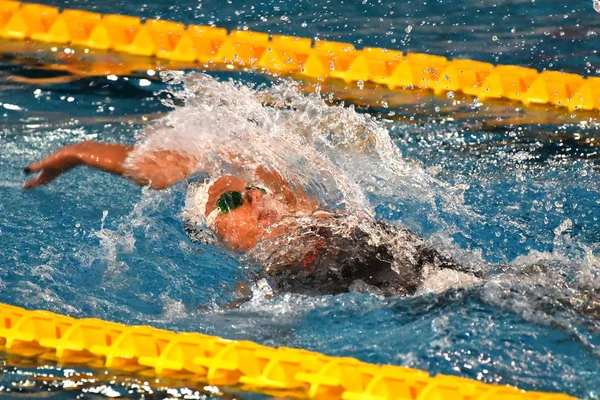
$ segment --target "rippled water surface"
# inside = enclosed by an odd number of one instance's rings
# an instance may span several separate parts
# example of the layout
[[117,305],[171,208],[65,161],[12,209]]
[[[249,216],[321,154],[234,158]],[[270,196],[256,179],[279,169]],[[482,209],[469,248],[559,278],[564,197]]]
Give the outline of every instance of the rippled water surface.
[[[296,84],[248,72],[187,70],[168,83],[148,60],[23,43],[0,41],[0,301],[30,308],[42,308],[79,317],[93,317],[257,341],[264,344],[300,347],[377,363],[392,363],[534,390],[564,392],[582,398],[600,398],[600,198],[597,112],[572,114],[549,106],[528,107],[504,102],[482,103],[458,94],[435,98],[425,92],[393,92],[336,82]],[[113,176],[79,167],[46,187],[24,192],[22,167],[61,146],[87,139],[131,144],[150,130],[174,146],[211,151],[223,146],[264,156],[267,163],[288,174],[300,175],[304,184],[330,206],[367,211],[422,234],[430,244],[488,275],[482,284],[398,298],[383,298],[360,293],[315,297],[282,294],[269,301],[258,297],[234,311],[222,306],[232,299],[236,283],[244,278],[244,260],[218,246],[190,242],[182,228],[188,181],[161,192],[144,189]],[[363,1],[340,2],[277,1],[125,2],[53,1],[54,5],[91,10],[312,37],[485,61],[567,71],[589,76],[598,76],[597,33],[600,21],[591,1]],[[20,381],[13,392],[41,395],[48,387],[65,397],[93,394],[135,397],[143,383],[130,376],[92,382],[77,389],[33,379],[49,372],[62,378],[74,372],[6,359],[3,386]],[[170,389],[190,390],[193,396],[211,396],[206,390],[176,381]],[[333,187],[316,184],[324,176],[332,177]],[[155,387],[158,397],[174,394]]]

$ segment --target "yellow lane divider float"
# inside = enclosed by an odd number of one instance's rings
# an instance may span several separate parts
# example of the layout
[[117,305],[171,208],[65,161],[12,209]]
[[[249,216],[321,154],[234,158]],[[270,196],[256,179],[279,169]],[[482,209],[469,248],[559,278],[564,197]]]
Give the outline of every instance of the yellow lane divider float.
[[117,15],[103,15],[98,13],[68,9],[60,10],[56,7],[0,0],[0,37],[79,46],[86,48],[117,51],[142,56],[152,56],[173,61],[206,64],[223,64],[319,79],[336,78],[349,82],[371,82],[395,89],[431,89],[437,94],[460,92],[482,100],[503,98],[529,104],[551,104],[573,110],[600,110],[600,78],[590,77],[585,79],[578,75],[553,71],[538,72],[534,69],[507,65],[498,65],[463,59],[450,60],[439,56],[368,47],[357,49],[351,44],[297,37],[237,30],[229,32],[222,28],[156,20],[143,21],[137,17]]
[[368,364],[353,358],[333,357],[309,351],[284,347],[273,348],[246,341],[229,340],[197,333],[176,333],[147,326],[131,326],[89,318],[77,319],[45,311],[30,311],[22,308],[0,304],[0,343],[3,351],[44,360],[52,360],[67,365],[87,365],[162,377],[192,379],[212,385],[242,385],[244,389],[256,392],[306,398],[357,400],[382,400],[391,399],[414,400],[434,399],[465,400],[564,400],[573,398],[563,394],[527,392],[508,386],[498,386],[458,377],[442,375],[430,376],[427,372],[398,366]]

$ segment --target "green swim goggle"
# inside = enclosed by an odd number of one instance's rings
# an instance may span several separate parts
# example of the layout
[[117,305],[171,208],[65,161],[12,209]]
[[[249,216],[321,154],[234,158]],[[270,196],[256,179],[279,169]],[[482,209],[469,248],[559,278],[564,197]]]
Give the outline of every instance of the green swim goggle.
[[[238,208],[244,204],[244,200],[242,192],[236,191],[227,191],[220,196],[216,203],[216,209],[220,210],[221,214],[225,214],[229,212]],[[267,194],[267,190],[257,186],[251,185],[246,187],[246,190],[254,190],[252,189],[260,190],[263,194]]]

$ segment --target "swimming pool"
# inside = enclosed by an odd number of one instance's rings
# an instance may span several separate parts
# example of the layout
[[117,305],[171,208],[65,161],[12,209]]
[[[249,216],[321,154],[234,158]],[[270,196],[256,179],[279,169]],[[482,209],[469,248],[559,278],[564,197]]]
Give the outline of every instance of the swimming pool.
[[[459,98],[432,98],[420,93],[392,93],[328,84],[323,88],[356,105],[356,109],[328,107],[314,96],[305,100],[290,83],[271,84],[268,78],[248,73],[214,71],[211,75],[224,82],[231,78],[240,83],[222,85],[189,73],[184,84],[166,85],[147,72],[70,77],[56,83],[48,79],[65,75],[44,67],[58,57],[46,47],[32,58],[3,59],[3,109],[0,237],[3,260],[1,301],[31,308],[44,308],[81,317],[88,316],[259,341],[266,344],[295,346],[382,363],[393,363],[493,382],[510,383],[525,389],[560,391],[586,398],[598,397],[598,242],[597,125],[592,117],[508,104],[457,103]],[[186,187],[184,182],[165,192],[142,190],[108,175],[84,170],[73,171],[48,187],[30,192],[20,192],[22,166],[61,145],[85,139],[132,143],[152,121],[168,112],[170,122],[189,139],[210,125],[229,135],[233,147],[246,139],[233,122],[197,113],[207,96],[238,101],[241,116],[275,127],[304,128],[315,121],[335,121],[311,134],[338,146],[314,149],[338,168],[333,170],[357,185],[332,194],[329,200],[362,203],[354,194],[364,192],[380,218],[397,220],[466,263],[494,272],[494,277],[481,286],[401,299],[382,299],[361,294],[320,297],[281,296],[271,301],[255,300],[236,312],[221,308],[244,271],[237,257],[215,246],[191,244],[181,229]],[[170,8],[160,4],[70,3],[72,7],[177,20],[346,41],[488,61],[595,74],[597,60],[594,45],[596,17],[590,1],[566,4],[525,2],[472,2],[468,7],[460,2],[343,4],[275,3],[200,3]],[[346,146],[341,135],[358,129],[383,139],[389,133],[401,156],[388,149],[366,154]],[[297,96],[297,107],[285,117],[286,126],[259,101],[265,93],[271,97]],[[525,277],[526,266],[543,258],[549,270]],[[118,62],[118,55],[99,57]],[[172,97],[180,109],[172,112]],[[247,88],[261,82],[266,88]],[[21,44],[21,53],[33,52]],[[194,98],[192,88],[204,94]]]

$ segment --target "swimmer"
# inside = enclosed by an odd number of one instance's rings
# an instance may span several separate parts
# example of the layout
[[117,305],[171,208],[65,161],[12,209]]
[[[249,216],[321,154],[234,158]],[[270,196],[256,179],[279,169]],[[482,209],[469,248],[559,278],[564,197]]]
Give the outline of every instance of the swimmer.
[[[207,190],[203,212],[206,224],[225,247],[244,254],[258,266],[257,281],[266,281],[275,292],[289,292],[315,295],[362,291],[384,295],[410,295],[417,292],[427,277],[445,273],[439,280],[474,283],[478,278],[455,262],[425,244],[424,240],[409,231],[367,216],[350,215],[325,210],[298,185],[283,178],[278,172],[259,166],[246,176],[224,175],[213,180]],[[25,173],[38,173],[22,187],[28,189],[47,184],[63,173],[77,166],[83,165],[126,177],[140,185],[161,191],[203,169],[200,161],[188,155],[168,150],[155,151],[150,154],[137,154],[134,146],[89,141],[64,147],[43,159],[26,167]],[[198,227],[186,220],[185,229],[192,239],[198,235]]]

